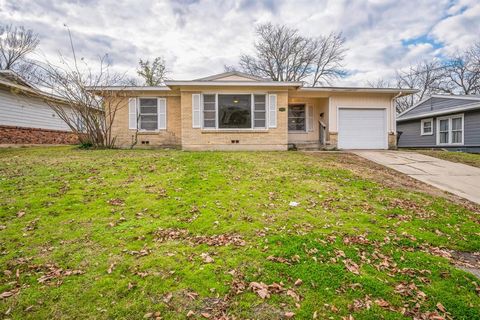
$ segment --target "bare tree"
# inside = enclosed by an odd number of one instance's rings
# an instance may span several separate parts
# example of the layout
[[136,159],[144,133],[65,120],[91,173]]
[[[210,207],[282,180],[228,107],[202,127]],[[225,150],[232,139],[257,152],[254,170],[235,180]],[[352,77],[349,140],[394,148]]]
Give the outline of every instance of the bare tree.
[[127,107],[124,99],[125,93],[121,85],[114,90],[110,87],[123,83],[124,75],[110,72],[110,65],[105,62],[109,59],[105,56],[99,59],[98,68],[92,69],[83,58],[77,59],[70,31],[68,29],[72,55],[71,59],[61,56],[61,64],[57,65],[47,62],[43,63],[37,62],[36,67],[40,69],[44,76],[39,81],[52,98],[44,100],[78,137],[82,144],[100,148],[113,148],[115,144],[115,138],[112,134],[112,126],[118,111],[122,108]]
[[446,65],[446,82],[439,88],[443,91],[450,94],[462,94],[467,95],[480,93],[480,44],[478,44],[463,53],[455,55]]
[[146,86],[157,86],[163,83],[166,78],[167,73],[168,73],[165,60],[161,57],[156,57],[151,64],[149,60],[145,61],[141,59],[139,61],[139,68],[137,71],[138,75],[143,78]]
[[443,86],[446,75],[444,66],[435,60],[436,61],[424,61],[415,65],[411,65],[407,70],[401,71],[397,71],[396,78],[396,88],[416,89],[420,92],[410,95],[397,99],[397,112],[400,113],[404,111],[418,102],[433,94],[442,92],[441,86]]
[[331,33],[325,37],[322,36],[313,40],[315,49],[316,50],[314,62],[315,71],[313,75],[312,86],[314,86],[325,83],[329,84],[331,80],[341,77],[345,75],[343,68],[343,62],[346,50],[344,46],[345,39],[343,37],[341,33]]
[[259,26],[256,31],[259,39],[254,43],[255,51],[255,55],[241,55],[239,65],[241,70],[250,74],[271,79],[275,81],[306,81],[313,86],[323,82],[327,82],[342,75],[341,64],[344,57],[344,40],[341,34],[332,33],[326,37],[310,38],[300,35],[297,29],[290,28],[284,25],[275,25],[268,23]]
[[38,34],[34,32],[30,29],[26,29],[22,26],[18,27],[11,25],[0,26],[0,69],[12,69],[24,59],[28,53],[34,52],[39,43]]

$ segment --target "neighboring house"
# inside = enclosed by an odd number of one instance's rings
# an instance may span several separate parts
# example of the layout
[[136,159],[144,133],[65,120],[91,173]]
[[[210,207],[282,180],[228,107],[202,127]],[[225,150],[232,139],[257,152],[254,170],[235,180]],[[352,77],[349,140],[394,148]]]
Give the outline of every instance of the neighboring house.
[[397,131],[399,135],[398,146],[403,147],[426,148],[439,148],[453,150],[475,152],[480,152],[480,96],[474,96],[432,95],[432,96],[418,103],[398,116],[397,119]]
[[51,99],[51,96],[36,89],[20,77],[15,73],[9,70],[0,70],[0,144],[72,144],[78,142],[76,135],[72,133],[67,124],[45,103],[45,99]]
[[137,146],[172,146],[188,150],[287,150],[288,146],[308,146],[345,149],[388,149],[396,146],[396,126],[394,98],[413,93],[417,90],[332,87],[303,87],[302,82],[281,82],[255,77],[238,72],[228,72],[208,77],[189,81],[166,81],[165,86],[153,87],[107,87],[99,88],[99,93],[103,91],[122,91],[124,108],[118,110],[112,132],[119,147],[130,147],[137,136],[138,140]]

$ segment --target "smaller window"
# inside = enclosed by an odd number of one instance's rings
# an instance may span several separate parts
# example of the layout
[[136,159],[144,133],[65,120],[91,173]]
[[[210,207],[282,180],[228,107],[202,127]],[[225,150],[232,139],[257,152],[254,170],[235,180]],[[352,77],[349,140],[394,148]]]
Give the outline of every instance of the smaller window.
[[157,98],[139,98],[139,129],[147,131],[154,131],[158,129],[158,102]]
[[306,131],[306,114],[305,105],[289,105],[288,110],[288,130],[291,131]]
[[254,95],[254,128],[266,128],[266,95]]
[[433,135],[433,119],[431,118],[429,119],[425,119],[421,120],[421,135]]

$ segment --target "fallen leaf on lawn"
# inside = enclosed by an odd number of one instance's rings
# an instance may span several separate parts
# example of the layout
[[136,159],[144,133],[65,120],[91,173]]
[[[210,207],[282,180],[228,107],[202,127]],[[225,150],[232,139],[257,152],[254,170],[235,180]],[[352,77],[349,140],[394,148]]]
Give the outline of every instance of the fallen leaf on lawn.
[[209,318],[212,316],[208,313],[204,312],[205,313],[201,313],[201,316],[208,319]]
[[249,287],[263,299],[269,298],[270,296],[268,289],[268,285],[267,285],[262,282],[261,283],[255,282],[251,282],[249,285]]
[[147,313],[142,317],[146,319],[151,318],[153,317],[153,313],[151,312]]
[[195,300],[198,296],[198,293],[194,292],[186,292],[186,294],[191,300]]
[[300,296],[294,291],[290,289],[288,289],[286,295],[292,297],[296,302],[300,301]]
[[4,292],[0,294],[0,298],[4,299],[9,297],[13,295],[14,293],[9,291],[5,291],[7,292]]
[[106,202],[109,204],[115,206],[122,206],[124,205],[124,201],[122,199],[118,198],[113,198],[115,199],[111,199]]
[[299,286],[304,282],[300,279],[297,279],[294,284],[295,286]]
[[295,313],[291,312],[285,312],[285,317],[287,318],[291,318],[295,316]]
[[19,218],[25,215],[26,213],[26,212],[22,210],[17,212],[17,217]]
[[163,301],[167,304],[170,302],[173,296],[173,294],[172,293],[168,293],[163,299]]
[[347,259],[343,261],[345,266],[347,269],[349,271],[353,273],[358,275],[360,274],[359,270],[359,266],[354,262],[350,259]]
[[191,317],[195,315],[195,312],[191,310],[187,313],[187,315],[185,316],[190,317]]
[[446,313],[446,310],[444,306],[443,306],[439,301],[436,305],[437,308],[442,312]]
[[315,311],[312,316],[312,319],[317,319],[318,318],[318,314],[317,311]]
[[202,253],[201,256],[204,262],[207,263],[213,263],[214,261],[214,259],[207,253]]
[[114,267],[116,263],[114,261],[109,267],[107,271],[108,274],[111,274],[113,271]]
[[376,301],[375,299],[375,303],[379,306],[383,308],[388,308],[390,305],[386,300],[382,299],[377,299]]

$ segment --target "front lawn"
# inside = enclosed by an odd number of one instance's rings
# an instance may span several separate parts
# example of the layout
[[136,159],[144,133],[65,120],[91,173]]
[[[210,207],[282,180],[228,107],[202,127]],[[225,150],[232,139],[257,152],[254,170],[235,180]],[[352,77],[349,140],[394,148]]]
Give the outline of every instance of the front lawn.
[[415,150],[417,152],[430,156],[450,161],[455,162],[466,164],[471,166],[480,167],[480,154],[476,154],[461,152],[455,152],[439,150]]
[[233,153],[130,150],[84,151],[68,147],[0,150],[0,266],[0,312],[4,318],[21,319],[186,319],[277,319],[284,318],[307,319],[432,319],[436,316],[459,319],[480,319],[480,280],[455,266],[478,267],[478,257],[469,253],[480,251],[480,218],[478,207],[437,193],[427,194],[417,190],[430,190],[419,183],[348,154],[307,154],[296,152]]

